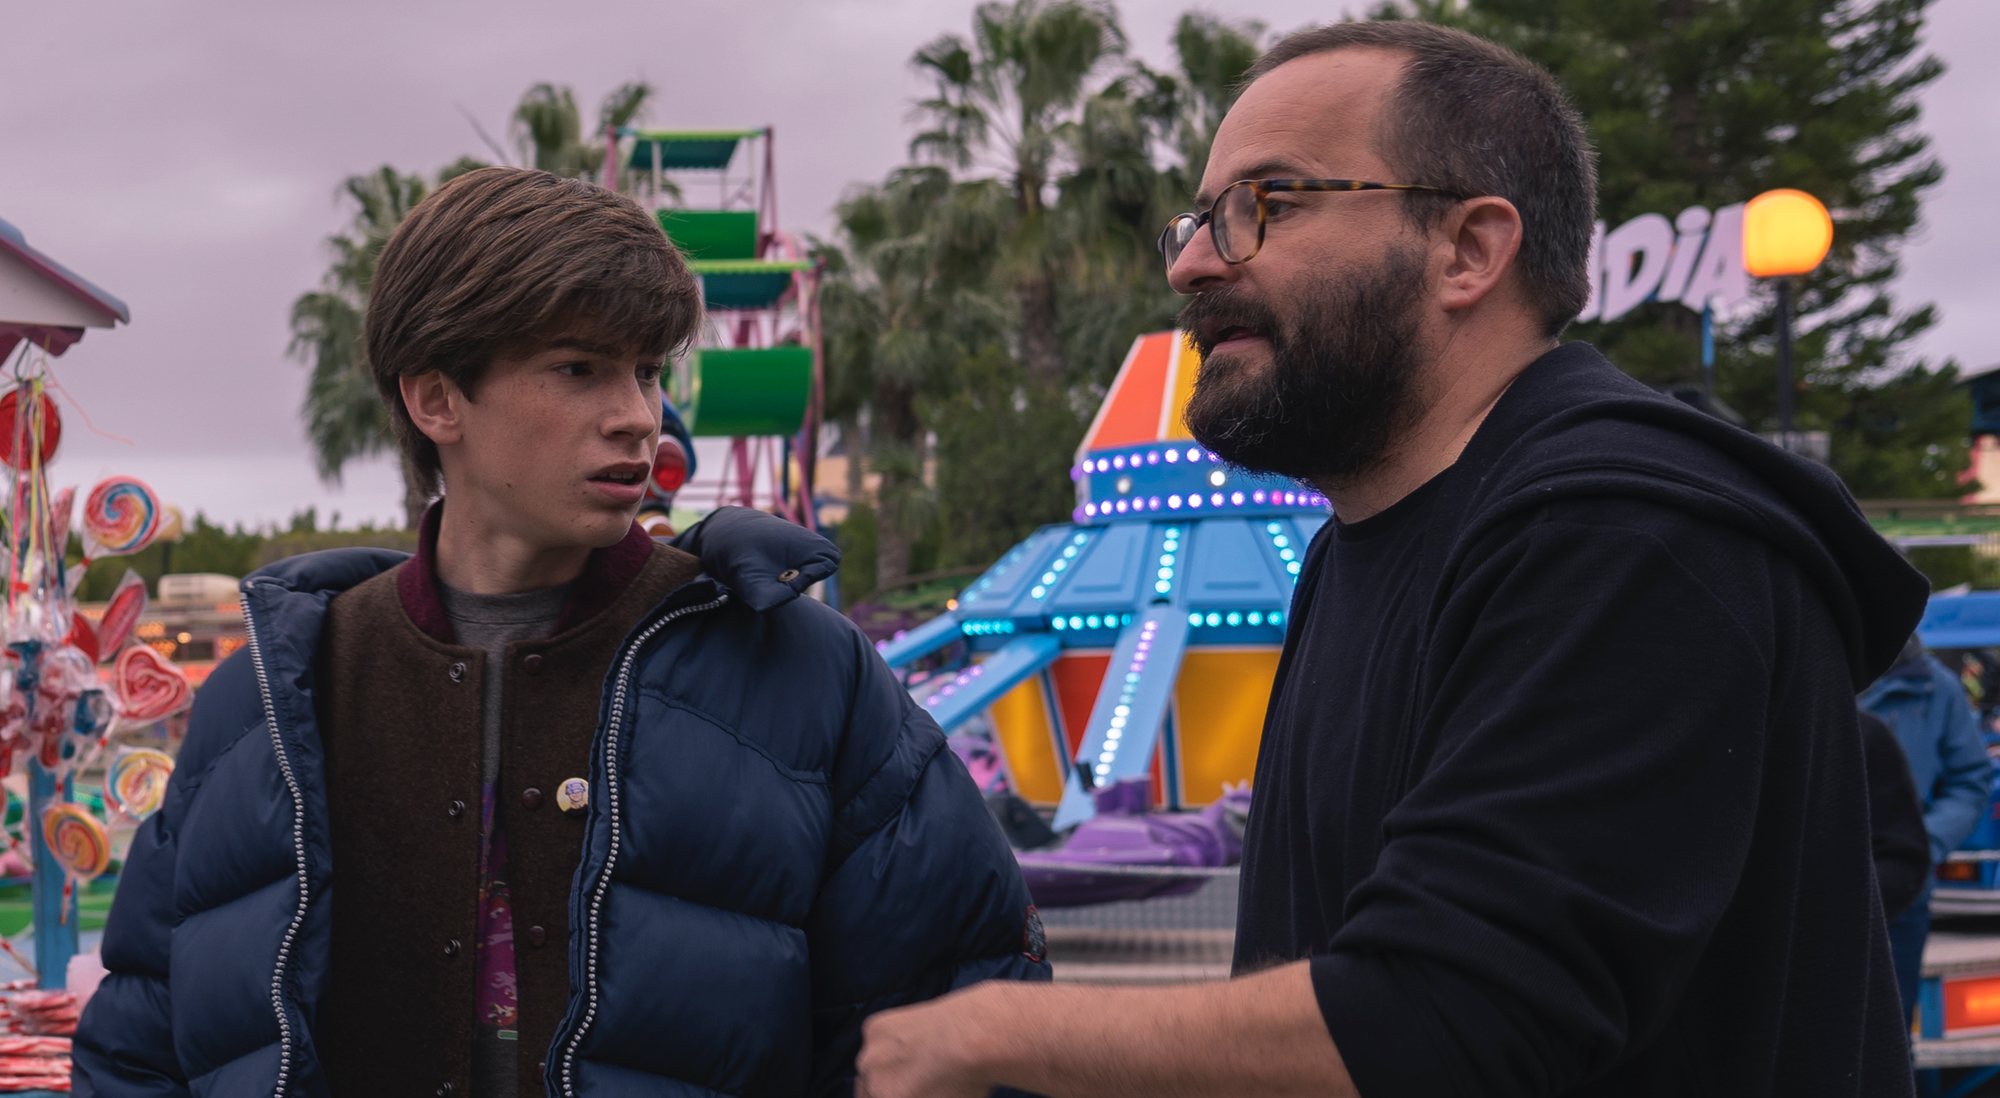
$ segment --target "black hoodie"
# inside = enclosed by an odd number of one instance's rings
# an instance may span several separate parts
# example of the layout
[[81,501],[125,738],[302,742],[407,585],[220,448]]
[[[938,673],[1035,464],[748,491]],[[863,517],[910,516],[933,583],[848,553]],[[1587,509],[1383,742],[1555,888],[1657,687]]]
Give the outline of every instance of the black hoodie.
[[1264,732],[1245,853],[1237,951],[1239,972],[1309,956],[1320,1008],[1362,1095],[1903,1095],[1912,1083],[1870,853],[1868,795],[1853,695],[1890,663],[1922,612],[1925,582],[1872,531],[1832,474],[1633,382],[1586,345],[1567,344],[1538,359],[1510,387],[1453,467],[1381,514],[1359,523],[1328,523],[1309,551]]

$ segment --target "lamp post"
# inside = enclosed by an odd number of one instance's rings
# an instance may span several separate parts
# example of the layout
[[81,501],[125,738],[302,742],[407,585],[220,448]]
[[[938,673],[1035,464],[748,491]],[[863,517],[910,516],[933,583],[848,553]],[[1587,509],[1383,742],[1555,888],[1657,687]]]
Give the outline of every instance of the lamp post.
[[1743,258],[1746,272],[1755,278],[1776,278],[1779,385],[1779,410],[1781,445],[1788,450],[1793,449],[1795,387],[1793,382],[1791,317],[1792,307],[1791,277],[1811,273],[1823,260],[1832,245],[1833,225],[1825,206],[1813,196],[1797,189],[1776,189],[1759,194],[1745,205],[1743,221]]

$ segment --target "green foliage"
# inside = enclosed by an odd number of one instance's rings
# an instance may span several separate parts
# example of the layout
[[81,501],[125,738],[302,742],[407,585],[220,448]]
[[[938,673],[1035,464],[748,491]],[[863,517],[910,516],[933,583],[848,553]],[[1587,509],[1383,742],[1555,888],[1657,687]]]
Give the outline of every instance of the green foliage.
[[842,555],[839,580],[843,605],[851,606],[863,600],[877,589],[876,546],[877,538],[877,518],[873,506],[863,500],[851,503],[846,517],[838,526],[824,531],[837,545]]
[[961,363],[960,385],[924,404],[927,422],[957,425],[956,429],[938,431],[938,527],[942,537],[939,559],[944,566],[989,564],[1033,529],[1048,523],[1068,521],[1076,498],[1067,470],[1089,418],[1064,392],[1019,388],[1011,362],[1000,354],[989,354]]
[[2000,559],[1979,551],[1972,546],[1936,546],[1932,547],[1914,547],[1908,550],[1909,559],[1930,581],[1933,592],[1964,584],[1979,590],[2000,589]]
[[[336,514],[324,529],[314,508],[295,513],[282,527],[257,530],[217,525],[198,513],[175,542],[160,541],[133,555],[93,560],[76,593],[80,602],[108,600],[128,570],[138,573],[152,593],[162,574],[214,573],[242,578],[264,565],[292,556],[321,549],[363,546],[415,551],[415,530],[367,525],[341,530]],[[68,556],[72,567],[81,561],[82,541],[72,535]]]

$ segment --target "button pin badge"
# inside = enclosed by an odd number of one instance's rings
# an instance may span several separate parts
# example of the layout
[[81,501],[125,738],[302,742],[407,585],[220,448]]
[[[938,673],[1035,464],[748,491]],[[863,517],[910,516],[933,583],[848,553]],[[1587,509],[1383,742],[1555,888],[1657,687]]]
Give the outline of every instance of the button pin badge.
[[583,810],[588,805],[589,793],[588,784],[584,779],[573,777],[562,781],[558,787],[557,802],[563,812],[574,812]]

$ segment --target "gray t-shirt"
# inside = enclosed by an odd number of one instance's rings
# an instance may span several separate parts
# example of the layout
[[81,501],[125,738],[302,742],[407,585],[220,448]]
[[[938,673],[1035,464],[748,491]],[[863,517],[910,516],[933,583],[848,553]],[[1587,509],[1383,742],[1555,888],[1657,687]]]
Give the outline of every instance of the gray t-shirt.
[[518,1078],[515,968],[512,952],[511,908],[505,891],[505,866],[497,864],[494,830],[494,812],[501,761],[502,693],[509,644],[550,636],[559,617],[568,586],[507,595],[475,595],[455,590],[439,582],[440,597],[459,643],[486,651],[482,712],[482,788],[481,917],[476,957],[480,986],[476,996],[473,1056],[473,1095],[500,1096],[517,1094]]

